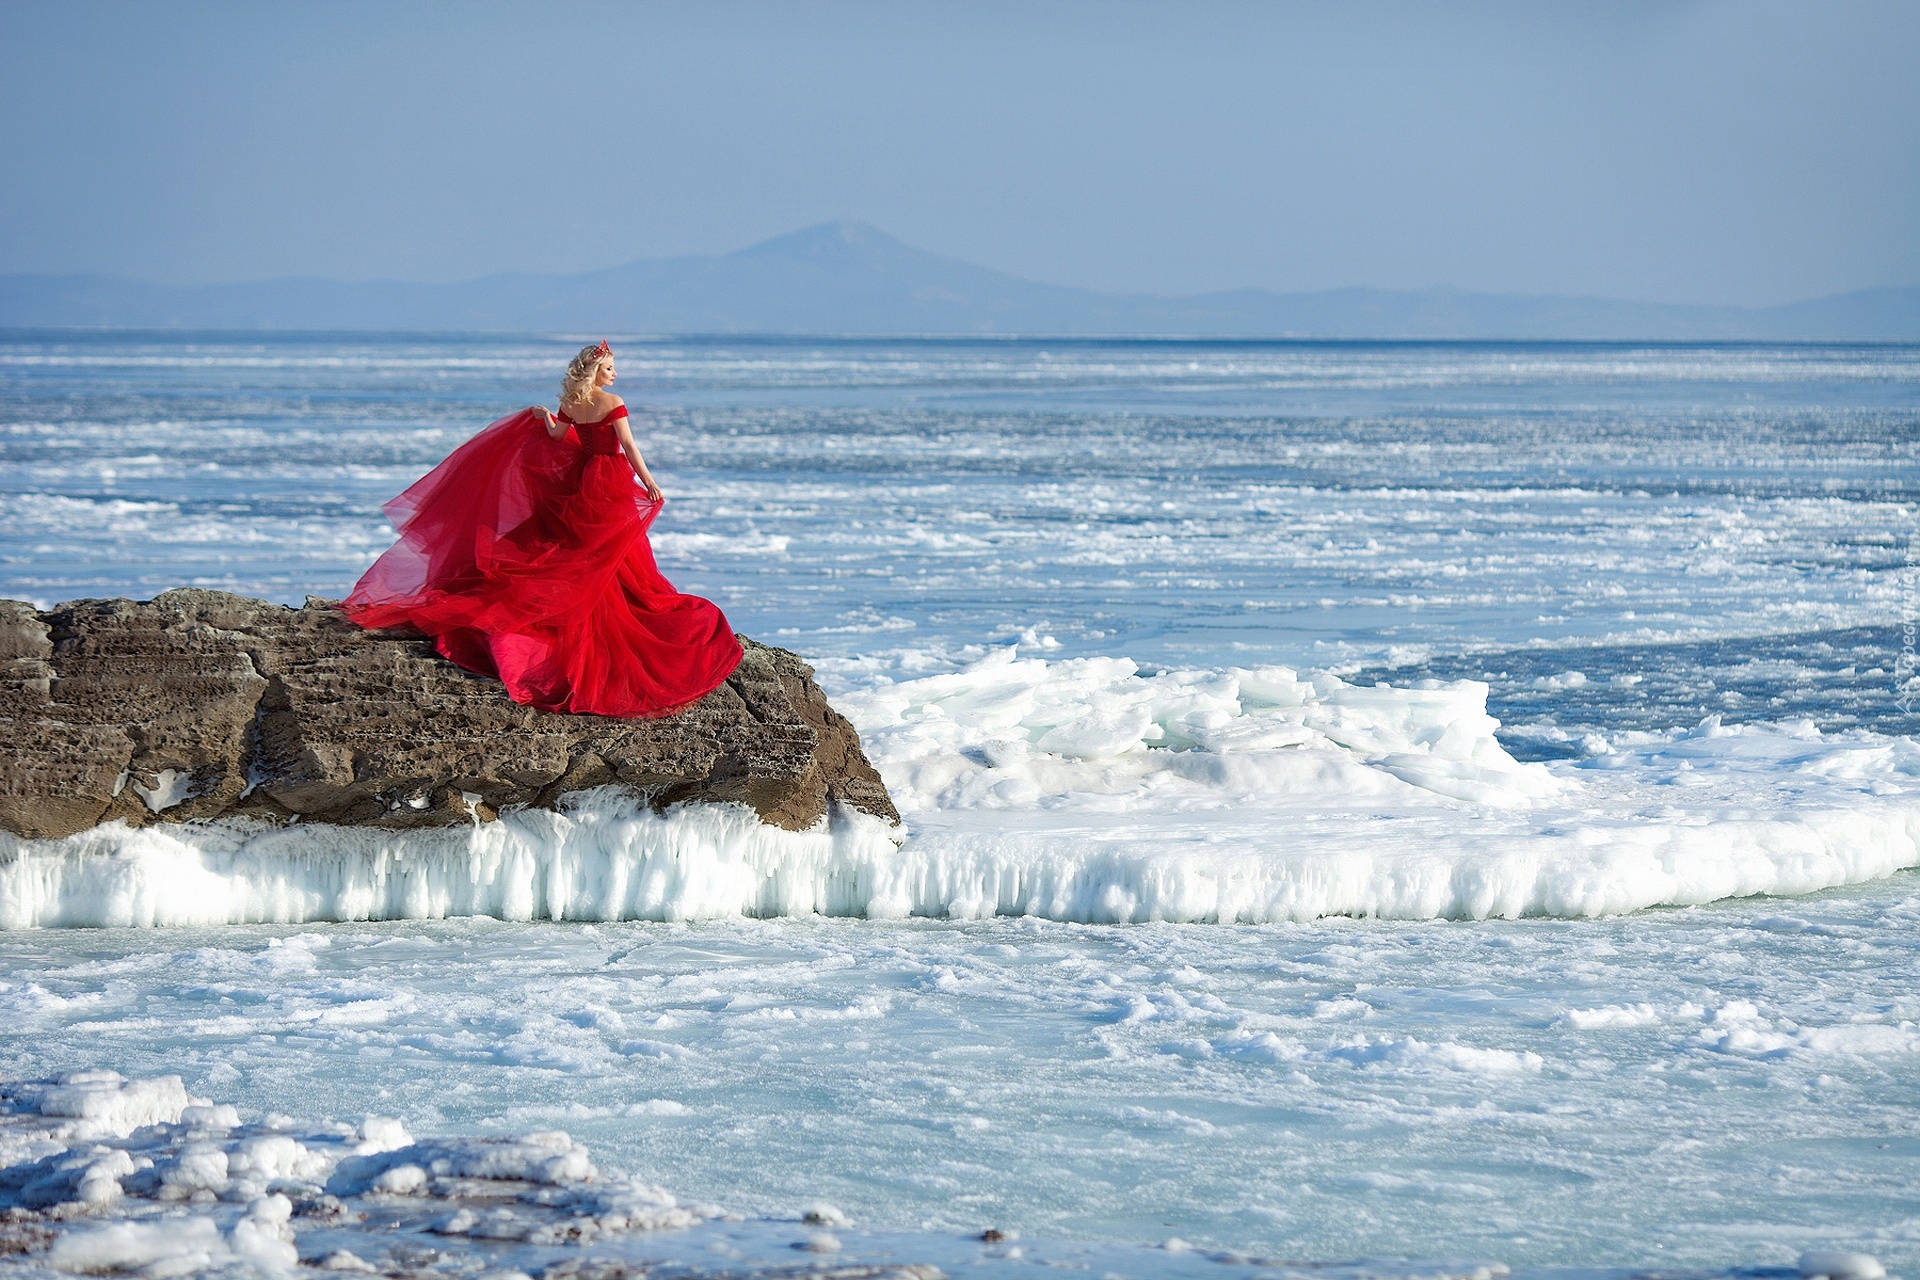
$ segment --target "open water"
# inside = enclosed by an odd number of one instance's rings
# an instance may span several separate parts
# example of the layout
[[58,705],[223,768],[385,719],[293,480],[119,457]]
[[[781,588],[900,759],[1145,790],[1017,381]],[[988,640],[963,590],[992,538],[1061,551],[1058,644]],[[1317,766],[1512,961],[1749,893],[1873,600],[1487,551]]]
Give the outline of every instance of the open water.
[[[1141,1275],[1248,1266],[1247,1258],[1453,1260],[1520,1267],[1762,1269],[1836,1247],[1920,1270],[1920,878],[1920,779],[1913,627],[1920,610],[1920,347],[615,340],[638,435],[669,496],[655,548],[677,586],[719,600],[740,631],[805,653],[888,777],[908,823],[904,846],[860,824],[769,845],[708,814],[652,818],[610,798],[404,847],[411,871],[372,893],[342,894],[342,869],[375,866],[395,843],[274,832],[115,832],[0,851],[0,1075],[19,1079],[87,1066],[163,1075],[251,1115],[398,1116],[416,1133],[483,1134],[566,1127],[608,1166],[771,1221],[824,1198],[852,1217],[840,1255],[987,1263],[952,1242],[988,1226],[1042,1240],[1029,1258]],[[391,538],[377,507],[490,419],[549,395],[571,340],[12,334],[0,341],[0,595],[50,603],[199,584],[287,601],[340,594]]]

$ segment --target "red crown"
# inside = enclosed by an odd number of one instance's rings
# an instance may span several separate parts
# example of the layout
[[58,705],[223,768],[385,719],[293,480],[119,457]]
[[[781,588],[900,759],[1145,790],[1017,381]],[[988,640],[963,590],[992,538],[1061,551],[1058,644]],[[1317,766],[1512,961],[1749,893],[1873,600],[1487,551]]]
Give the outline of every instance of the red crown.
[[598,357],[611,357],[613,353],[608,342],[604,338],[595,350],[594,354]]

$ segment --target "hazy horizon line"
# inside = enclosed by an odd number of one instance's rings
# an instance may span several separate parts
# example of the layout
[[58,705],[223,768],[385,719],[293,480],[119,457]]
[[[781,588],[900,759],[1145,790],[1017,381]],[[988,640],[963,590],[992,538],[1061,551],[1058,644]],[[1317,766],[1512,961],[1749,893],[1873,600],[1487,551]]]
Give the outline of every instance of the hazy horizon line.
[[[651,255],[578,272],[496,271],[441,280],[413,279],[394,276],[345,277],[311,274],[291,274],[181,282],[96,270],[0,272],[0,280],[61,280],[94,279],[161,289],[201,290],[283,283],[313,283],[351,287],[389,285],[413,288],[457,288],[489,281],[515,278],[555,281],[591,278],[650,264],[735,258],[783,241],[827,230],[858,229],[920,254],[941,258],[1017,282],[1113,300],[1140,299],[1183,301],[1253,293],[1282,298],[1323,297],[1355,293],[1399,295],[1452,295],[1525,300],[1558,300],[1749,313],[1870,293],[1920,289],[1920,283],[1867,285],[1764,303],[1680,302],[1593,293],[1514,292],[1460,284],[1405,286],[1354,284],[1308,289],[1285,289],[1264,285],[1248,285],[1180,293],[1108,290],[1029,277],[950,253],[913,245],[868,221],[846,218],[809,224],[726,251]],[[91,326],[29,326],[33,328],[95,329]],[[841,336],[851,339],[888,335],[849,333]],[[311,330],[317,332],[389,332],[376,330]],[[1114,334],[1111,339],[1140,338],[1139,334]],[[762,336],[802,336],[767,330]],[[1283,340],[1265,334],[1247,340]],[[1183,335],[1171,334],[1163,337],[1175,341]],[[707,336],[687,333],[672,337]],[[486,331],[448,330],[453,333]]]

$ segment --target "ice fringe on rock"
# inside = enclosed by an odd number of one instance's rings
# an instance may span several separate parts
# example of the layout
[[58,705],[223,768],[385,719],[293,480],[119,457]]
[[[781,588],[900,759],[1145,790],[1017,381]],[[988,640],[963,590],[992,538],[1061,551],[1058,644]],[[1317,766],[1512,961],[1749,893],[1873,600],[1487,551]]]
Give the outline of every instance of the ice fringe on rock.
[[744,805],[686,805],[658,815],[632,795],[606,788],[574,795],[562,811],[524,810],[482,827],[411,831],[234,822],[134,829],[111,823],[60,841],[10,841],[0,836],[0,927],[165,925],[490,916],[506,919],[681,919],[747,914],[856,913],[871,890],[851,869],[880,867],[897,849],[898,827],[845,809],[808,832],[789,832],[763,823]]
[[1602,745],[1585,760],[1522,765],[1502,748],[1478,682],[1366,688],[1278,667],[1143,674],[1126,659],[1023,660],[1006,651],[959,672],[845,690],[838,696],[906,818],[911,837],[898,848],[899,829],[843,808],[808,832],[779,831],[738,806],[684,805],[659,814],[616,790],[577,793],[559,812],[522,811],[480,828],[419,831],[214,824],[129,829],[109,824],[59,842],[0,839],[0,925],[155,925],[492,916],[508,919],[665,920],[797,914],[962,918],[1022,914],[1077,921],[1271,922],[1349,915],[1397,918],[1584,917],[1753,894],[1798,894],[1883,876],[1920,863],[1920,747],[1905,739],[1824,736],[1804,725],[1721,727]]

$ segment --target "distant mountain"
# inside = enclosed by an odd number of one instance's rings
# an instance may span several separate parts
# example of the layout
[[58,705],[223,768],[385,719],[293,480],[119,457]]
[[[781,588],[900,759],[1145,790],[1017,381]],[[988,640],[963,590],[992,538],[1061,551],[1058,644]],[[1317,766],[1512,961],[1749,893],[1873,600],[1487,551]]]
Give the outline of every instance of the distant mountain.
[[451,285],[287,279],[197,287],[162,286],[97,275],[0,277],[0,326],[395,331],[543,331],[682,334],[714,333],[1538,339],[1920,340],[1920,287],[1871,289],[1767,308],[1679,306],[1588,298],[1491,294],[1442,289],[1409,292],[1358,288],[1287,295],[1252,289],[1178,297],[1116,295],[1031,281],[909,246],[866,224],[842,221],[809,228],[726,255],[655,259],[574,276],[496,275]]

